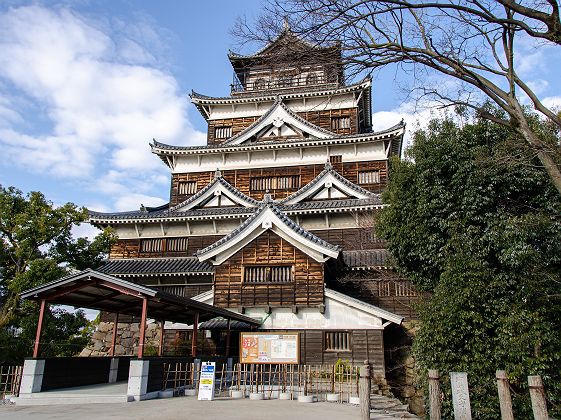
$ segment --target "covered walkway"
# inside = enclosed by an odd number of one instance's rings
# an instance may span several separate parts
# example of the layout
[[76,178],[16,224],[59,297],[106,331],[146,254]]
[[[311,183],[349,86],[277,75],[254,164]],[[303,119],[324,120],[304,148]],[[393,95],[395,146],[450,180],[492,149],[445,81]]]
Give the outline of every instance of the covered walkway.
[[[20,398],[32,398],[34,393],[57,389],[115,382],[128,379],[127,395],[137,400],[153,398],[161,388],[162,365],[167,358],[144,356],[146,323],[148,318],[154,319],[160,322],[162,327],[159,346],[159,355],[162,355],[165,321],[189,324],[193,326],[191,358],[197,357],[197,335],[199,323],[208,322],[218,318],[224,323],[227,330],[226,357],[229,355],[231,325],[247,325],[250,329],[260,325],[260,321],[228,310],[187,298],[177,296],[88,269],[62,278],[53,282],[28,290],[21,294],[22,299],[37,301],[41,305],[32,359],[25,361],[20,394]],[[109,357],[82,357],[41,359],[41,337],[45,319],[45,312],[49,304],[66,305],[75,307],[92,309],[115,313],[112,341]],[[137,357],[114,357],[115,346],[119,314],[132,315],[140,318],[140,332]]]

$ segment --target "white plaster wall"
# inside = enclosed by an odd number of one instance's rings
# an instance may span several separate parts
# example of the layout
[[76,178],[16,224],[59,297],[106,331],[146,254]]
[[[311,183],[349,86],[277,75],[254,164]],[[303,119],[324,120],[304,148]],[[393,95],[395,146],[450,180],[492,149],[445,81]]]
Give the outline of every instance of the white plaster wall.
[[178,155],[173,173],[193,173],[219,170],[248,169],[258,167],[268,168],[266,167],[291,166],[317,164],[324,164],[331,155],[341,155],[343,162],[352,162],[370,160],[385,160],[386,156],[382,141],[371,141],[373,142],[354,145],[348,145],[309,147],[300,148],[296,147],[274,151],[270,150],[247,152],[225,153],[212,153],[208,152],[200,157],[185,155]]

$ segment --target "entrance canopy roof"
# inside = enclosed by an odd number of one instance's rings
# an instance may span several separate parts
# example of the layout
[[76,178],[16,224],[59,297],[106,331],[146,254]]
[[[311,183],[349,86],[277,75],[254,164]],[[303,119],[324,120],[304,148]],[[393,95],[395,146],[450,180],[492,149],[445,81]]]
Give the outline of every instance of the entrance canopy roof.
[[147,305],[147,316],[154,319],[193,324],[197,313],[199,321],[206,321],[219,317],[244,322],[250,325],[260,325],[260,321],[234,312],[190,299],[163,292],[155,289],[137,284],[89,269],[88,269],[26,291],[21,294],[21,298],[38,301],[44,301],[50,304],[59,304],[136,316],[141,316],[144,298]]

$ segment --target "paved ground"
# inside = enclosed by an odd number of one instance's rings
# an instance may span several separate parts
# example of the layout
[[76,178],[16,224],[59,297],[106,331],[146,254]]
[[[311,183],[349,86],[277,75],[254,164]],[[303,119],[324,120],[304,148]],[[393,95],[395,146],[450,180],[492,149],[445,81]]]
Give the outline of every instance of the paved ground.
[[43,406],[32,406],[0,405],[0,420],[7,419],[55,419],[59,420],[118,419],[185,419],[189,418],[209,420],[216,419],[224,420],[229,419],[258,420],[262,419],[273,420],[327,420],[331,419],[344,420],[356,420],[360,418],[360,408],[345,404],[327,403],[319,403],[307,404],[294,401],[270,400],[260,401],[220,399],[211,402],[207,401],[199,401],[189,397],[177,397],[175,398],[126,403],[73,405]]

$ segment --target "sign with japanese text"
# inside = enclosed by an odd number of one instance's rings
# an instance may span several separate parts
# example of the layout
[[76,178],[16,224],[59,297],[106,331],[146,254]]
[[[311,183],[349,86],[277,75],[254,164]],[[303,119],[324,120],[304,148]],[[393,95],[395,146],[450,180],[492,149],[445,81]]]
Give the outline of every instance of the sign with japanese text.
[[204,362],[201,366],[201,370],[199,384],[198,400],[214,400],[215,372],[215,362]]
[[240,335],[240,363],[280,363],[295,364],[299,363],[299,333],[254,333],[242,332]]

